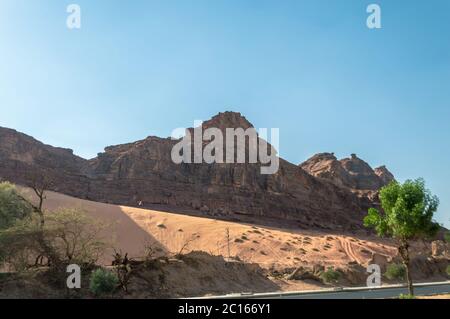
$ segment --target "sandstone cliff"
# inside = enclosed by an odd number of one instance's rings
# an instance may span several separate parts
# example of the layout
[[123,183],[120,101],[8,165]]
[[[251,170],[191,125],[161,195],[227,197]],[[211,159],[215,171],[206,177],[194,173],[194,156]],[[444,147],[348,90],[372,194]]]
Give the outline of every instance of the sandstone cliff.
[[371,168],[368,163],[359,158],[353,153],[350,158],[346,158],[339,160],[335,157],[333,153],[322,153],[313,156],[299,166],[313,176],[323,178],[331,181],[339,186],[348,188],[354,191],[363,192],[377,191],[384,186],[395,180],[394,177],[385,166],[374,169]]
[[[368,189],[374,192],[390,178],[385,169],[375,172],[363,161],[355,158],[338,161],[330,154],[320,154],[299,167],[281,159],[278,173],[271,175],[260,175],[260,164],[174,164],[171,159],[171,149],[178,141],[165,138],[151,137],[132,143],[108,147],[94,159],[86,160],[73,155],[72,151],[45,145],[28,136],[10,129],[0,128],[0,178],[21,184],[31,184],[30,176],[43,173],[52,180],[52,190],[85,199],[131,206],[141,203],[148,207],[156,204],[188,210],[194,210],[205,215],[226,218],[252,218],[257,220],[270,219],[288,224],[294,227],[337,229],[361,229],[362,219],[368,207],[375,205],[374,198],[355,193],[351,189]],[[221,129],[228,127],[251,127],[250,123],[238,113],[225,112],[204,123],[204,127],[217,127]]]

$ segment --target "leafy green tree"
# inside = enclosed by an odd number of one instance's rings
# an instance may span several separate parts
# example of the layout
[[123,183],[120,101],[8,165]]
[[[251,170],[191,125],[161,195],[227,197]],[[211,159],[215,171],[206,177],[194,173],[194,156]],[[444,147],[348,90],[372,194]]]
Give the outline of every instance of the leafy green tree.
[[7,182],[2,182],[0,185],[0,230],[9,228],[14,225],[17,220],[21,220],[25,218],[30,216],[32,212],[32,208],[26,203],[22,200],[15,187],[15,186]]
[[438,231],[440,226],[432,219],[439,205],[439,201],[437,197],[432,195],[429,190],[425,188],[425,183],[423,179],[408,180],[404,183],[393,182],[381,189],[380,196],[382,212],[373,208],[369,209],[368,214],[363,221],[366,227],[374,228],[379,236],[393,238],[397,243],[399,254],[405,267],[409,291],[409,295],[414,295],[413,282],[411,275],[410,262],[410,241],[421,238],[428,238],[434,236]]

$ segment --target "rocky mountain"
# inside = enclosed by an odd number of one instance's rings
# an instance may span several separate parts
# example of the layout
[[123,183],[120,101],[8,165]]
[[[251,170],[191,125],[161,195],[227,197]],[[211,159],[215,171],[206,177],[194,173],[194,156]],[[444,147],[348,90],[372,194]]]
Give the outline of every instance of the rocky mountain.
[[[355,157],[339,161],[331,154],[319,154],[304,163],[300,167],[281,159],[278,173],[271,175],[262,175],[260,171],[261,163],[247,164],[175,164],[171,159],[171,150],[178,141],[166,138],[151,137],[132,143],[108,147],[94,159],[86,160],[74,155],[72,151],[46,145],[26,135],[10,129],[0,128],[0,178],[24,185],[32,183],[31,176],[46,176],[53,182],[50,189],[80,198],[123,205],[151,207],[157,205],[228,219],[272,220],[295,227],[337,229],[357,229],[361,227],[362,219],[368,207],[375,205],[374,198],[355,193],[352,189],[366,189],[375,191],[393,177],[384,167],[374,171],[363,161]],[[241,127],[245,129],[252,126],[240,113],[224,112],[203,123],[203,128],[216,127],[220,129]]]
[[300,165],[301,168],[313,176],[326,179],[341,187],[345,187],[350,189],[355,192],[366,193],[376,192],[382,187],[388,184],[395,179],[391,172],[384,166],[373,169],[366,162],[359,158],[353,153],[350,158],[346,158],[339,160],[335,157],[333,153],[322,153],[315,155]]

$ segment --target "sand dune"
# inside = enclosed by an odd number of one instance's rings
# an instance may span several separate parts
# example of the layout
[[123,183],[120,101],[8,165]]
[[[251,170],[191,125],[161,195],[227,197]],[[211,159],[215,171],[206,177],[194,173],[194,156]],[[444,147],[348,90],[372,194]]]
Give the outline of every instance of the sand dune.
[[[158,248],[161,254],[179,252],[185,244],[190,242],[183,252],[198,250],[207,252],[214,255],[228,256],[227,229],[229,233],[229,252],[231,256],[238,256],[242,261],[257,263],[265,268],[280,269],[302,265],[310,266],[316,264],[327,266],[344,267],[353,262],[366,265],[374,253],[387,256],[394,256],[396,252],[395,248],[388,242],[376,238],[347,235],[326,234],[318,231],[290,230],[203,218],[151,210],[112,205],[82,200],[56,193],[49,192],[47,196],[46,209],[51,210],[63,207],[75,207],[84,209],[92,216],[109,224],[109,233],[114,236],[114,247],[134,257],[142,256],[145,245],[151,245]],[[103,263],[109,263],[111,259],[111,252],[107,252]],[[28,191],[29,196],[33,194]]]

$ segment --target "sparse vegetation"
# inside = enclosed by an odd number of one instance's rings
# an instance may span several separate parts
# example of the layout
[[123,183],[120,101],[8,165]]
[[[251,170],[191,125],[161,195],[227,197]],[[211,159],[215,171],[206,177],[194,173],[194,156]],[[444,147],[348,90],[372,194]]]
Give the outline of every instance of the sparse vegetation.
[[393,263],[388,265],[385,273],[384,274],[385,277],[390,280],[404,280],[405,278],[406,270],[404,265],[400,264]]
[[322,279],[324,283],[334,283],[338,281],[341,276],[340,272],[336,271],[333,267],[329,267],[328,269],[324,271],[320,274],[320,278]]
[[450,277],[450,265],[448,265],[446,269],[446,272],[449,277]]
[[38,266],[45,266],[58,267],[72,263],[76,263],[80,265],[95,264],[102,254],[107,245],[98,237],[102,227],[97,221],[89,217],[82,211],[74,209],[63,209],[49,214],[46,217],[44,226],[42,226],[40,218],[35,215],[24,220],[20,220],[6,230],[0,231],[0,244],[2,248],[2,260],[7,263],[15,269],[19,271]]
[[228,258],[231,258],[230,245],[230,232],[229,228],[226,228],[225,232],[225,236],[227,248]]
[[398,299],[415,299],[415,296],[410,294],[400,294]]
[[100,234],[106,226],[93,218],[89,217],[86,212],[78,209],[69,208],[59,210],[48,215],[46,219],[45,233],[51,246],[58,255],[60,260],[68,263],[87,264],[95,264],[102,255],[107,245],[106,240],[102,239]]
[[33,189],[38,198],[38,205],[19,194],[11,184],[2,183],[1,187],[0,196],[3,200],[0,205],[2,211],[7,212],[10,208],[19,209],[18,213],[6,223],[4,228],[0,230],[0,263],[6,264],[15,271],[22,271],[41,266],[48,266],[62,271],[65,265],[76,263],[80,265],[93,265],[101,255],[106,245],[99,238],[102,228],[97,221],[89,217],[82,211],[75,209],[61,209],[50,213],[43,210],[46,182],[37,183]]
[[[116,251],[112,265],[114,266],[115,273],[117,277],[118,282],[118,286],[122,288],[126,292],[128,292],[128,286],[130,282],[133,270],[127,253],[123,256],[122,252]],[[144,258],[143,264],[148,266],[150,261],[149,257],[146,255]]]
[[182,256],[185,250],[187,250],[191,244],[192,243],[197,240],[200,236],[199,236],[196,234],[192,234],[192,236],[184,240],[184,241],[181,246],[179,250],[176,254],[175,257],[178,258]]
[[99,268],[91,274],[90,283],[89,287],[91,292],[98,297],[105,296],[109,295],[113,293],[117,287],[119,283],[117,276],[113,273],[103,268]]
[[15,186],[7,182],[2,182],[0,185],[0,230],[3,230],[13,226],[18,220],[22,220],[28,217],[32,214],[32,208],[23,201],[20,196]]

